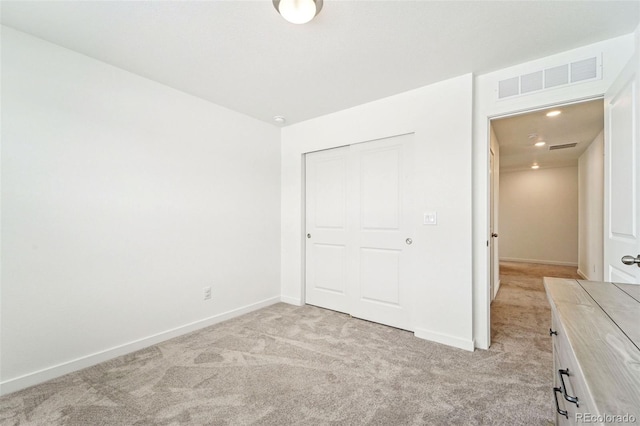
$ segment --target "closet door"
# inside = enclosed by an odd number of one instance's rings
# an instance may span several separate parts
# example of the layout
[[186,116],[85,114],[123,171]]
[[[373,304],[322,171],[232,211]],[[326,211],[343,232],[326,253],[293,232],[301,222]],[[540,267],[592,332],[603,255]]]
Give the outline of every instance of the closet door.
[[400,328],[411,330],[410,310],[411,290],[415,277],[411,252],[413,241],[411,225],[411,186],[412,171],[411,154],[413,135],[406,135],[308,154],[306,158],[306,303],[347,313],[357,317]]
[[350,248],[353,260],[349,265],[351,312],[353,316],[408,330],[412,330],[410,318],[411,286],[414,281],[411,254],[414,242],[411,221],[411,161],[410,152],[413,135],[406,135],[350,146],[353,158],[352,173],[354,193],[348,198],[353,204],[350,232],[352,236]]
[[305,295],[306,303],[342,312],[349,312],[349,305],[347,293],[347,266],[349,262],[348,247],[349,233],[347,229],[347,166],[350,151],[348,146],[329,150],[306,154],[306,280]]

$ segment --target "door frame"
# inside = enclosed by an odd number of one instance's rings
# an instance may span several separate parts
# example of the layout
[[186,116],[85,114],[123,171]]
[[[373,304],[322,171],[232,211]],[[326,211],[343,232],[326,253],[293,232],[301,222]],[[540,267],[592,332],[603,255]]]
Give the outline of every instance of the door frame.
[[[604,95],[640,43],[640,28],[633,33],[540,58],[484,74],[474,76],[473,143],[472,157],[473,167],[472,199],[473,205],[473,306],[473,336],[477,349],[488,349],[490,344],[489,263],[489,253],[486,245],[489,227],[488,208],[488,168],[489,126],[491,118],[507,114],[551,106],[555,104],[591,99]],[[597,57],[602,68],[598,78],[578,83],[541,90],[502,99],[498,97],[499,82],[511,78],[581,60],[588,57]]]
[[[487,295],[486,306],[487,342],[487,350],[491,343],[491,304],[492,300],[491,289],[491,255],[488,251],[492,249],[492,244],[489,245],[492,216],[491,218],[490,169],[490,156],[492,151],[490,142],[491,138],[491,121],[498,119],[511,117],[530,113],[551,108],[556,108],[597,100],[604,100],[604,92],[590,96],[577,98],[566,97],[567,99],[545,104],[500,113],[491,115],[486,115],[486,124],[487,128],[486,141],[486,204],[485,203],[487,220],[485,234],[487,237],[487,245],[486,268],[487,273],[485,289]],[[499,246],[495,254],[499,257]]]

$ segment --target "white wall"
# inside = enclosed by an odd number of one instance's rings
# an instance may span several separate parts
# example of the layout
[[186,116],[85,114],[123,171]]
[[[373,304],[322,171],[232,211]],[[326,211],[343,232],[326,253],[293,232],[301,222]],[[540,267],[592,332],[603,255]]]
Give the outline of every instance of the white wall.
[[502,172],[500,180],[500,223],[501,233],[500,260],[514,261],[575,266],[578,264],[578,167],[561,167],[532,170]]
[[[634,33],[597,43],[478,76],[474,79],[473,148],[473,264],[474,300],[473,304],[474,320],[474,338],[479,348],[488,348],[490,343],[490,332],[489,255],[486,243],[489,236],[488,205],[488,162],[489,140],[489,119],[516,112],[541,108],[577,100],[602,96],[631,56],[634,49]],[[498,100],[496,94],[498,81],[515,76],[594,56],[602,56],[602,79],[533,93],[508,99]]]
[[415,181],[418,185],[417,211],[438,211],[438,226],[422,226],[422,216],[414,218],[416,230],[412,249],[419,251],[418,282],[415,289],[413,319],[416,336],[468,349],[473,349],[472,326],[471,240],[471,161],[472,75],[466,75],[422,88],[287,127],[282,130],[282,296],[284,301],[296,304],[303,303],[303,201],[302,188],[303,178],[302,163],[304,153],[407,133],[415,133]]
[[604,280],[603,265],[604,255],[603,251],[604,223],[603,225],[604,207],[604,133],[602,130],[579,159],[579,244],[579,250],[578,272],[585,278],[589,280],[600,281]]
[[[1,391],[5,393],[279,300],[280,178],[280,129],[5,27],[2,32],[2,158]],[[213,300],[203,301],[204,286],[213,286]]]

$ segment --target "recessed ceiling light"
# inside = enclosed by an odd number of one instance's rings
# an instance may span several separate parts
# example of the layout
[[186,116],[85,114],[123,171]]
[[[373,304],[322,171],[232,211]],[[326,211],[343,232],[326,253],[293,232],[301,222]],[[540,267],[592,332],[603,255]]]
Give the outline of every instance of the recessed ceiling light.
[[538,147],[540,147],[546,145],[546,142],[544,141],[538,141],[540,142],[536,142],[534,145]]
[[285,117],[283,116],[274,116],[273,119],[276,123],[280,124],[284,124],[286,121]]
[[539,169],[540,166],[536,163],[535,163],[530,167],[535,170]]
[[555,111],[551,111],[546,114],[547,117],[553,117],[557,116],[561,114],[561,111],[559,110],[553,110]]

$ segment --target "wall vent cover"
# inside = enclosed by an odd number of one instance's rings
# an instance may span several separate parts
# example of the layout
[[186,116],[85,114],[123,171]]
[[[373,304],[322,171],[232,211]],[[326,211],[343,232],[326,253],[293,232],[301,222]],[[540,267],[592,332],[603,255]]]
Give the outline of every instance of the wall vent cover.
[[568,84],[569,82],[569,77],[568,73],[569,69],[569,64],[562,65],[544,70],[545,82],[545,88],[550,88]]
[[543,72],[541,71],[536,72],[520,76],[520,93],[527,93],[543,89]]
[[515,77],[509,79],[503,80],[499,82],[499,90],[498,88],[500,98],[509,97],[517,95],[520,93],[519,82],[519,77]]
[[564,149],[573,148],[577,146],[577,143],[566,143],[568,144],[562,144],[548,146],[550,151],[553,150]]
[[498,89],[497,91],[498,99],[504,99],[550,89],[598,79],[601,79],[601,69],[599,57],[593,57],[540,70],[502,80],[498,82]]

